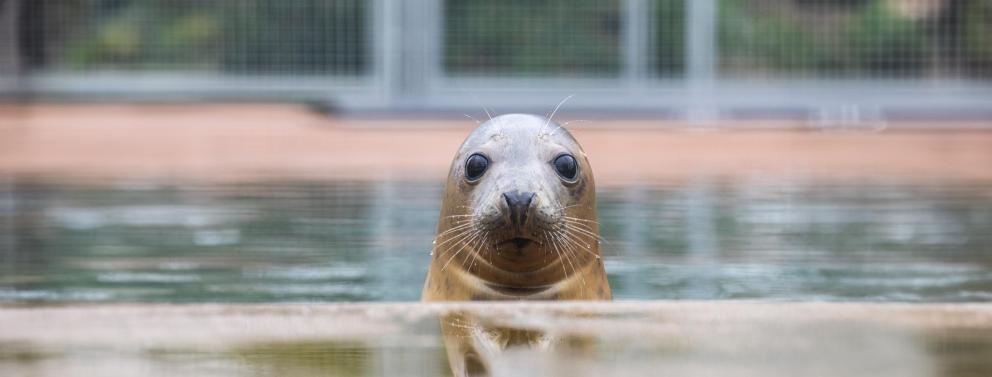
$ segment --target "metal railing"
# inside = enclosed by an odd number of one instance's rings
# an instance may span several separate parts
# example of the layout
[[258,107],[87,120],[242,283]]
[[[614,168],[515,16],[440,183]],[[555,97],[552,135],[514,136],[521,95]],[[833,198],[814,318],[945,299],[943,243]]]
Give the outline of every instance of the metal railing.
[[971,0],[552,0],[530,1],[445,0],[222,0],[206,2],[191,0],[2,0],[0,8],[0,87],[6,94],[121,99],[229,99],[233,98],[328,101],[345,110],[476,110],[484,104],[502,110],[544,110],[571,94],[570,108],[624,113],[659,112],[699,120],[770,113],[833,119],[855,119],[903,115],[936,116],[988,115],[992,110],[992,3]]

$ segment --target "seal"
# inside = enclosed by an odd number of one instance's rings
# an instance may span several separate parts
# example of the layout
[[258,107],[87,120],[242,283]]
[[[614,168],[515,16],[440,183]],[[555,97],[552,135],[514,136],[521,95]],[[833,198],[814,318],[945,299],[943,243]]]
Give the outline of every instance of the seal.
[[523,114],[508,114],[493,118],[482,124],[466,138],[453,159],[446,182],[430,266],[422,294],[422,301],[511,300],[610,300],[612,296],[601,256],[593,173],[587,157],[576,139],[565,129],[548,118]]

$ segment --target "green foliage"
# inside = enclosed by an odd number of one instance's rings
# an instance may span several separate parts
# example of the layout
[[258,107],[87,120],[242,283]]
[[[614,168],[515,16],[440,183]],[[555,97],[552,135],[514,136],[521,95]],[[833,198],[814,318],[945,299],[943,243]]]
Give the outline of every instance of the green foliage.
[[756,17],[748,13],[741,2],[733,1],[721,1],[718,36],[720,55],[733,59],[750,59],[747,69],[754,70],[775,69],[795,72],[808,70],[824,65],[825,54],[822,49],[811,49],[807,47],[816,44],[814,37],[808,30],[786,18],[778,17]]
[[[369,0],[37,0],[45,8],[45,51],[49,68],[75,70],[130,70],[193,71],[262,74],[359,75],[368,72],[372,55]],[[936,27],[939,14],[918,19],[898,13],[888,0],[719,0],[718,47],[722,71],[747,76],[893,77],[918,77],[928,70],[951,64],[969,77],[992,77],[992,1],[963,2],[959,21],[950,28]],[[622,52],[622,4],[620,0],[444,0],[443,9],[442,64],[447,73],[458,75],[615,76],[620,72]],[[691,0],[649,0],[651,13],[649,68],[659,77],[680,77],[685,69],[686,4]]]
[[514,0],[500,1],[478,0],[445,1],[444,16],[444,65],[448,72],[456,74],[513,74],[597,75],[610,76],[618,73],[620,52],[619,1],[585,0]]
[[992,77],[992,1],[972,1],[965,10],[965,15],[963,23],[962,49],[964,62],[967,69],[977,75],[984,77]]
[[654,16],[653,41],[654,57],[652,68],[658,74],[662,76],[680,76],[685,70],[685,32],[686,28],[685,15],[685,3],[692,0],[657,0],[653,2],[654,8]]
[[846,34],[844,46],[851,48],[852,66],[862,71],[877,75],[905,76],[918,74],[926,68],[934,46],[930,45],[926,29],[922,23],[899,16],[883,3],[876,1],[865,8]]
[[365,23],[367,1],[360,0],[344,1],[307,0],[285,1],[256,0],[241,0],[226,9],[221,50],[223,54],[221,61],[225,71],[244,72],[320,73],[359,74],[366,72],[371,42],[366,39]]
[[[896,13],[882,0],[846,1],[826,5],[835,8],[825,8],[821,0],[817,0],[818,8],[795,8],[773,12],[766,9],[758,11],[748,8],[749,2],[737,0],[722,0],[720,4],[720,52],[725,68],[738,69],[748,72],[773,71],[779,73],[848,76],[916,76],[928,67],[935,47],[923,22],[906,18]],[[808,25],[809,20],[822,15],[812,13],[826,11],[833,13],[819,25]]]
[[86,22],[68,34],[77,34],[64,41],[52,41],[65,44],[65,55],[55,59],[71,69],[106,69],[219,70],[225,72],[316,74],[361,74],[367,67],[369,44],[366,40],[365,21],[366,2],[361,0],[335,1],[307,0],[270,1],[262,0],[232,0],[204,2],[187,0],[157,1],[119,0],[113,1],[84,1],[83,13],[76,15]]
[[[137,1],[91,1],[77,2],[75,16],[80,24],[69,30],[65,31],[68,37],[66,41],[50,40],[49,43],[64,43],[66,55],[55,59],[73,69],[187,69],[210,66],[216,57],[211,48],[219,37],[217,11],[211,7],[195,7],[195,2],[177,0],[168,3]],[[59,2],[48,2],[49,9],[59,6]]]

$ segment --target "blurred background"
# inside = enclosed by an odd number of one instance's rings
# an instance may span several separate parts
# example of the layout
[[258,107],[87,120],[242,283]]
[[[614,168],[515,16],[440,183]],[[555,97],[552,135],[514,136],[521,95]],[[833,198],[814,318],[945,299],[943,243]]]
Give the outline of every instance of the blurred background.
[[554,118],[570,128],[588,152],[597,176],[600,221],[611,284],[618,299],[738,299],[933,302],[992,301],[992,2],[980,0],[530,0],[494,1],[472,0],[0,0],[0,302],[301,302],[417,300],[425,276],[447,166],[462,139],[491,113],[530,112],[545,115],[568,97]]
[[480,103],[496,108],[529,109],[542,112],[568,94],[576,95],[568,107],[617,114],[639,113],[705,120],[728,117],[842,117],[945,116],[956,117],[989,115],[992,56],[990,5],[980,0],[675,0],[545,1],[341,0],[245,1],[5,0],[0,47],[4,94],[12,97],[119,100],[237,100],[312,101],[343,111],[393,111],[478,110]]

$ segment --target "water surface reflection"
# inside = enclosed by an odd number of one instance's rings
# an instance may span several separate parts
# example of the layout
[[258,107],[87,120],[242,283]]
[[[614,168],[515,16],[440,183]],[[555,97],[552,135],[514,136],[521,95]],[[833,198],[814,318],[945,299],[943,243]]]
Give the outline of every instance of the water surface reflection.
[[[417,300],[427,267],[441,193],[441,182],[375,181],[248,182],[239,184],[160,185],[130,181],[110,186],[9,179],[0,181],[0,301],[280,302]],[[618,299],[706,299],[749,298],[796,300],[914,301],[992,301],[992,184],[919,184],[861,181],[833,183],[787,179],[752,181],[708,181],[605,187],[599,189],[600,220],[611,283]]]

